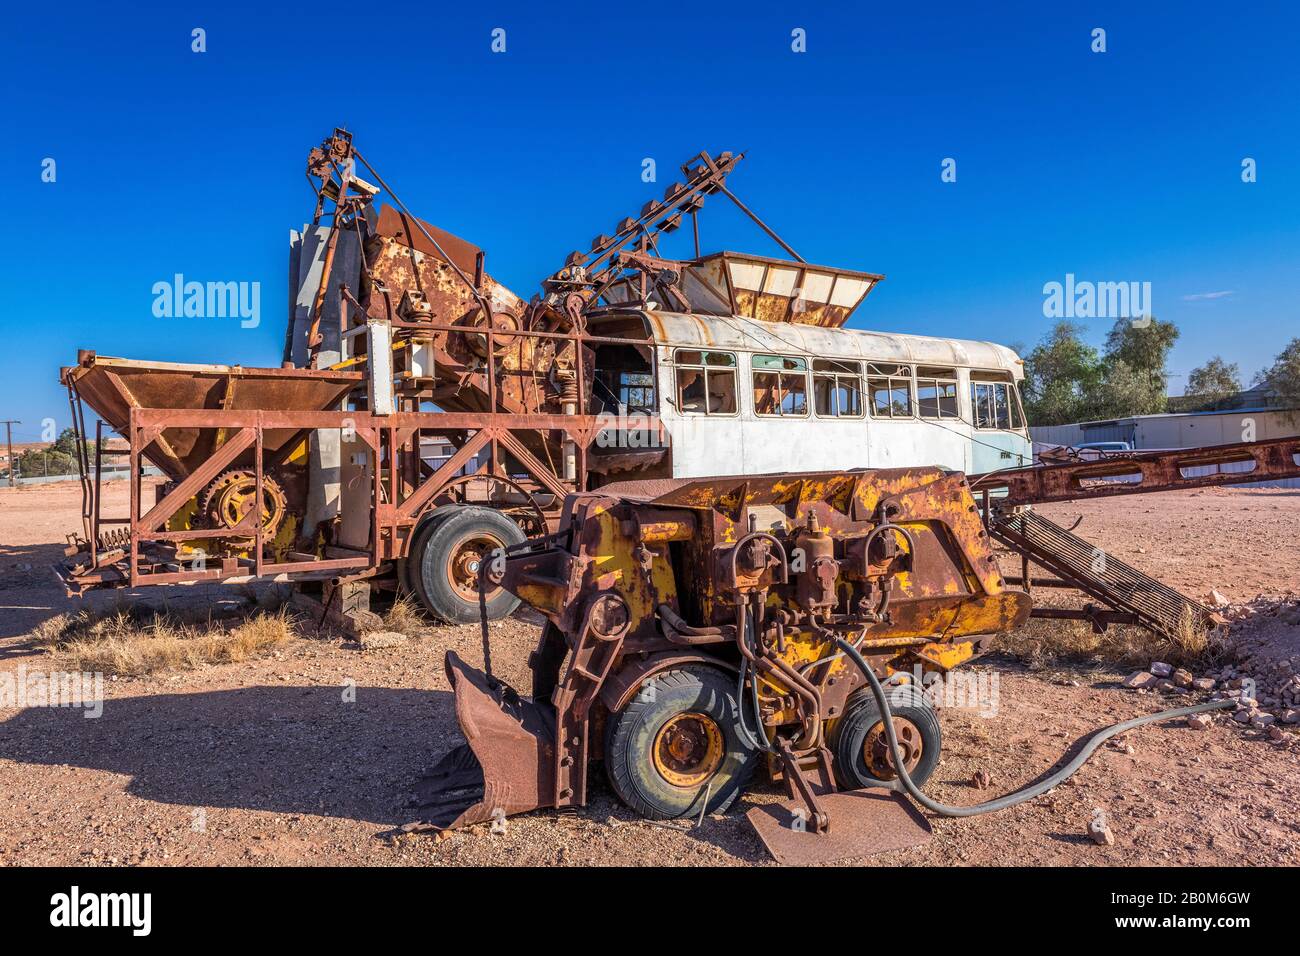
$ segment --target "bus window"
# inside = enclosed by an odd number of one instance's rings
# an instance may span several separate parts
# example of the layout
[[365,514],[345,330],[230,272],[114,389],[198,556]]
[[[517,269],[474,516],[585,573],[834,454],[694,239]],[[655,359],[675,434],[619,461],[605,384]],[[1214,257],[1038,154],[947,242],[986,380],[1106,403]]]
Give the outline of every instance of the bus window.
[[649,349],[639,346],[601,344],[596,349],[593,382],[593,395],[601,404],[603,410],[625,409],[631,412],[653,414],[657,412],[656,390]]
[[947,368],[917,367],[917,398],[918,414],[923,418],[960,418],[957,374],[955,369]]
[[676,380],[679,411],[688,414],[717,415],[735,414],[736,410],[736,359],[732,353],[678,349],[675,354]]
[[868,363],[868,373],[867,385],[870,398],[870,409],[873,417],[888,418],[910,417],[913,413],[911,391],[911,370],[909,366],[884,363]]
[[861,364],[857,362],[822,359],[813,359],[815,413],[822,417],[861,417],[863,413],[861,395]]
[[996,373],[972,373],[972,416],[975,427],[985,429],[1018,430],[1023,427],[1023,420],[1013,382],[1007,381],[991,381],[987,379],[1003,378]]
[[805,416],[807,412],[807,362],[804,358],[755,354],[752,359],[754,406],[756,415],[781,417],[792,416]]

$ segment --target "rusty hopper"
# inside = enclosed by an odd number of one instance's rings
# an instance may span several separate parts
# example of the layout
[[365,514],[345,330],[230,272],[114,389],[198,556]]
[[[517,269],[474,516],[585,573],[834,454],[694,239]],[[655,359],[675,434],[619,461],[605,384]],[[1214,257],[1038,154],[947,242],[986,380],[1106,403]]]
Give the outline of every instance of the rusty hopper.
[[[82,403],[99,416],[93,449],[82,447],[83,539],[68,549],[70,561],[56,568],[72,591],[100,585],[137,584],[144,573],[154,573],[156,580],[181,580],[189,567],[189,578],[259,576],[292,558],[294,570],[319,561],[320,544],[300,541],[308,493],[307,456],[312,429],[337,423],[307,420],[335,408],[362,379],[358,372],[149,362],[105,357],[86,351],[79,354],[79,365],[62,369],[80,435],[86,435]],[[101,514],[100,460],[104,455],[105,426],[131,438],[131,513],[124,518]],[[156,502],[144,502],[135,464],[148,460],[170,480],[158,487]]]
[[[63,369],[61,379],[113,430],[127,435],[132,408],[208,410],[318,411],[333,408],[362,378],[356,372],[154,362],[99,356],[92,352],[81,352],[78,365]],[[221,433],[193,426],[164,429],[144,448],[144,456],[173,480],[180,480],[213,455],[222,442]],[[263,450],[277,452],[298,432],[292,429],[268,430],[263,437]]]

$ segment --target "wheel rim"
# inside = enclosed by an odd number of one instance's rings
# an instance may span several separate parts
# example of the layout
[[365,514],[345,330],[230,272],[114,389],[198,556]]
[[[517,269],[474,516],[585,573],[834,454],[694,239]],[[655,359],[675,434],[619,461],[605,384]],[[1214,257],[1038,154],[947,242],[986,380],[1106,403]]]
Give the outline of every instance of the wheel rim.
[[[444,570],[452,590],[462,599],[474,603],[478,602],[479,574],[482,563],[492,551],[504,546],[502,541],[494,535],[487,533],[477,533],[462,540],[452,548]],[[486,597],[489,602],[501,591],[500,585],[486,589]]]
[[[880,720],[871,727],[865,736],[862,750],[864,762],[871,775],[877,779],[892,779],[897,776],[897,769],[893,759],[885,732],[884,721]],[[908,718],[894,717],[893,724],[896,738],[903,756],[905,769],[910,776],[919,764],[924,752],[924,745],[919,728]]]
[[699,712],[685,712],[668,719],[658,732],[653,745],[653,759],[656,770],[667,782],[679,787],[697,787],[705,783],[721,766],[725,752],[721,728],[711,716]]

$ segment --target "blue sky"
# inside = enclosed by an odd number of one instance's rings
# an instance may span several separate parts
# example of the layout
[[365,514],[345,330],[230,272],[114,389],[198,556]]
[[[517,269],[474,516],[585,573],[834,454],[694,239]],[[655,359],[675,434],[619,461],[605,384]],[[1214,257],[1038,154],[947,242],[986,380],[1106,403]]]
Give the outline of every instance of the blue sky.
[[[1,155],[9,217],[0,235],[5,301],[0,310],[0,417],[24,420],[16,437],[35,438],[39,419],[67,417],[56,371],[82,348],[137,358],[278,365],[283,334],[288,229],[311,215],[304,157],[336,125],[347,125],[368,157],[418,214],[484,247],[489,271],[526,298],[563,257],[663,190],[678,164],[702,148],[748,152],[730,185],[810,261],[886,274],[852,323],[859,327],[1032,344],[1047,330],[1042,285],[1065,278],[1152,282],[1155,314],[1182,327],[1171,371],[1184,374],[1214,353],[1240,363],[1247,380],[1300,331],[1300,132],[1297,128],[1296,14],[1290,4],[1027,3],[952,5],[653,4],[285,5],[217,4],[20,6],[8,11],[0,61],[9,134]],[[261,282],[262,324],[246,330],[234,319],[155,319],[151,286],[179,272],[194,280]],[[717,196],[702,221],[704,247],[779,252]],[[657,160],[659,183],[640,181],[644,157]],[[1242,158],[1257,160],[1258,182],[1241,182]],[[206,29],[207,52],[191,52],[192,28]],[[489,50],[494,27],[506,29],[506,53]],[[806,30],[807,53],[791,52],[792,29]],[[1106,53],[1090,51],[1093,28],[1106,29]],[[941,182],[941,161],[956,159],[957,182]],[[44,158],[56,159],[57,181],[40,181]],[[1088,328],[1098,344],[1110,322],[1095,319]]]

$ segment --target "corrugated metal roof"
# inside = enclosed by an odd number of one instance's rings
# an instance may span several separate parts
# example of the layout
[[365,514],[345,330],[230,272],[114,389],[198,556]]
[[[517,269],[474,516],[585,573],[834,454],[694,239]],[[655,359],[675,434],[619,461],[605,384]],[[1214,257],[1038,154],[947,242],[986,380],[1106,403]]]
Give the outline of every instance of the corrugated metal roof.
[[817,356],[940,366],[959,366],[1005,370],[1020,378],[1023,372],[1022,363],[1013,350],[993,342],[943,338],[795,324],[762,322],[737,316],[710,316],[651,310],[638,313],[646,323],[647,332],[657,344],[674,347],[719,348],[778,353],[793,351]]
[[1132,424],[1146,420],[1211,416],[1228,416],[1237,417],[1243,414],[1283,413],[1294,410],[1273,406],[1267,407],[1242,408],[1196,411],[1156,413],[1113,419],[1091,421],[1078,423],[1080,428],[1096,428]]

